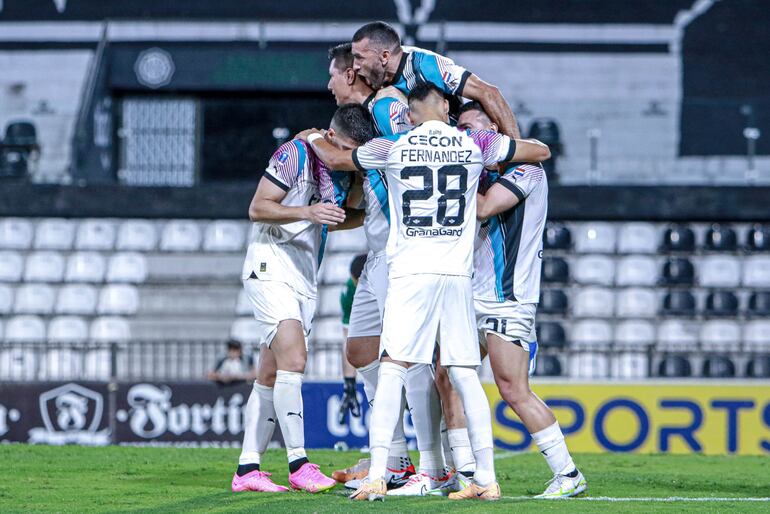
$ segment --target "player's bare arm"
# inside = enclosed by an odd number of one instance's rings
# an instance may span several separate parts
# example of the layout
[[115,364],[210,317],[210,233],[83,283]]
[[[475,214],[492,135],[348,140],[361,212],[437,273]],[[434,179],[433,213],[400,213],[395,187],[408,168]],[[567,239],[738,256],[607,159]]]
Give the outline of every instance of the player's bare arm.
[[462,90],[462,96],[480,102],[491,120],[496,123],[502,133],[516,139],[521,137],[515,117],[508,104],[499,89],[495,86],[484,81],[475,75],[471,74],[468,78]]
[[519,197],[508,187],[517,187],[509,183],[503,184],[498,182],[491,186],[485,195],[477,194],[477,219],[482,221],[515,207],[519,202]]
[[543,143],[535,139],[515,139],[516,148],[511,160],[514,162],[533,162],[531,163],[541,162],[549,159],[551,155],[549,147]]
[[297,207],[285,206],[280,203],[286,195],[285,191],[268,180],[261,180],[249,207],[249,217],[252,222],[259,222],[279,224],[285,224],[305,220],[317,224],[325,224],[334,226],[345,221],[345,211],[333,204],[327,203],[318,203],[308,206]]
[[[327,167],[336,171],[358,171],[352,158],[352,150],[343,150],[336,147],[324,139],[323,132],[317,129],[308,129],[297,134],[296,138],[305,141],[310,145],[317,156],[325,163]],[[312,135],[317,133],[318,137]]]

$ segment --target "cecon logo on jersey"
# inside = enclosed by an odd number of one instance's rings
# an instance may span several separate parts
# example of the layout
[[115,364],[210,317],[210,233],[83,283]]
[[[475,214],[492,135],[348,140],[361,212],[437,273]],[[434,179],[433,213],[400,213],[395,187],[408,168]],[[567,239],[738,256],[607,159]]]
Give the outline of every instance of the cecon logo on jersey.
[[[697,383],[574,384],[534,383],[532,388],[554,411],[572,452],[686,453],[760,455],[770,455],[770,388],[768,383],[745,385],[705,382]],[[523,451],[535,448],[530,435],[519,419],[501,398],[494,384],[486,384],[485,388],[492,408],[495,444],[499,448],[514,451]]]
[[409,144],[416,145],[426,145],[436,147],[462,146],[462,136],[445,136],[418,134],[413,134],[408,137]]

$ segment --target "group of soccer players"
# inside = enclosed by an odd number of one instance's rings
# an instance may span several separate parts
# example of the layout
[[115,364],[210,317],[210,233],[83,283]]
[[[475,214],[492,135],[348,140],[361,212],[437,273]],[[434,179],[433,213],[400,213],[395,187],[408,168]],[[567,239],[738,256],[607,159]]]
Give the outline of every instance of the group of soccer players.
[[[248,210],[253,226],[242,277],[259,326],[260,359],[257,379],[246,407],[243,449],[231,484],[234,491],[285,492],[259,465],[277,422],[281,426],[289,463],[289,484],[295,489],[320,493],[340,481],[354,490],[351,500],[377,500],[389,495],[448,494],[450,499],[496,500],[502,495],[495,476],[490,408],[477,373],[483,355],[488,355],[501,396],[523,421],[554,474],[541,498],[573,497],[586,489],[586,480],[572,461],[554,413],[530,390],[528,379],[537,348],[534,325],[539,292],[543,228],[546,220],[548,185],[540,163],[551,155],[546,145],[520,138],[514,116],[499,90],[441,55],[402,45],[397,32],[385,22],[372,22],[361,27],[349,42],[330,49],[329,87],[339,106],[325,132],[310,128],[277,149],[270,161]],[[317,275],[328,230],[348,229],[363,225],[369,252],[354,296],[346,348],[347,359],[360,373],[372,412],[370,419],[370,458],[327,477],[305,453],[301,388],[307,356],[307,343],[316,304]],[[409,405],[420,457],[417,470],[410,460],[403,431],[404,406]],[[448,440],[448,452],[442,444],[442,424]]]

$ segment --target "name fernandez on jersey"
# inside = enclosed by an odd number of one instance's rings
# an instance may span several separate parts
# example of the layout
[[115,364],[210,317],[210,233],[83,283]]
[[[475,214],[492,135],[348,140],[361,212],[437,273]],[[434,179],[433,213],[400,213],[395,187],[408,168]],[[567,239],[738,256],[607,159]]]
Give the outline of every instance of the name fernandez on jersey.
[[431,163],[455,163],[460,164],[471,163],[473,151],[470,149],[462,149],[463,144],[462,135],[454,136],[441,136],[439,131],[431,130],[429,135],[419,135],[415,134],[408,136],[407,140],[410,145],[424,145],[439,148],[459,147],[458,149],[440,150],[413,148],[402,148],[400,157],[402,161],[415,161]]

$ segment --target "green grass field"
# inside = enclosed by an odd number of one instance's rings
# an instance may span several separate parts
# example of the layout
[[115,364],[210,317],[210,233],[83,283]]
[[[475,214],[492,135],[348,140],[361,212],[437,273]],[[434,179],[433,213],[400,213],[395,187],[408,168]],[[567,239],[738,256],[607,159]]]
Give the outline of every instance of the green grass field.
[[[342,486],[323,495],[297,494],[230,493],[229,486],[239,451],[234,449],[144,448],[112,447],[99,448],[4,445],[0,447],[0,512],[159,512],[237,512],[302,513],[367,511],[390,512],[436,512],[450,508],[458,512],[721,512],[770,512],[770,501],[731,501],[730,499],[770,497],[767,457],[728,457],[621,455],[577,455],[576,460],[590,483],[586,499],[555,501],[532,500],[520,497],[539,493],[549,476],[544,462],[538,454],[514,455],[501,453],[496,461],[504,498],[498,503],[454,502],[438,497],[425,498],[389,499],[385,502],[354,504],[345,498]],[[310,451],[310,457],[326,471],[347,465],[361,457],[359,452]],[[262,469],[273,471],[277,482],[286,484],[285,453],[281,450],[270,450]],[[696,501],[660,501],[673,497],[700,498]]]

